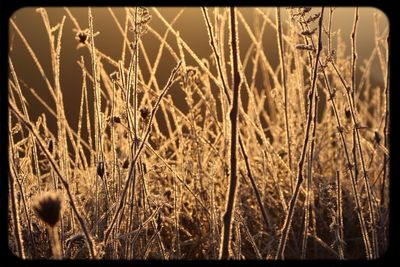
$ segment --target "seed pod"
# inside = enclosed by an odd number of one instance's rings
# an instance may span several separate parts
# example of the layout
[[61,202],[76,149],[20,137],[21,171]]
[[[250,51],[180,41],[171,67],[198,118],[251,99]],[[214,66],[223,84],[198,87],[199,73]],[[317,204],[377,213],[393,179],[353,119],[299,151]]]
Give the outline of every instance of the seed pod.
[[102,178],[102,180],[105,172],[104,162],[100,161],[97,166],[97,175],[101,177],[99,178]]
[[314,22],[314,21],[320,17],[320,13],[317,13],[309,17],[306,21],[306,23]]
[[113,116],[113,118],[112,118],[114,123],[121,123],[121,118],[118,116]]
[[53,140],[51,139],[49,139],[48,145],[48,149],[50,153],[53,153],[54,147]]
[[351,117],[351,113],[349,109],[347,107],[345,110],[345,115],[347,119],[350,119]]
[[127,169],[129,166],[129,161],[127,157],[123,163],[122,168]]
[[143,120],[147,120],[148,117],[150,113],[149,109],[146,107],[144,107],[140,109],[140,114]]
[[314,47],[313,49],[312,45],[301,44],[297,44],[296,47],[297,48],[295,49],[304,50],[314,51]]
[[315,33],[315,31],[318,29],[316,28],[312,29],[314,30],[305,30],[301,32],[301,34],[306,36],[310,36]]

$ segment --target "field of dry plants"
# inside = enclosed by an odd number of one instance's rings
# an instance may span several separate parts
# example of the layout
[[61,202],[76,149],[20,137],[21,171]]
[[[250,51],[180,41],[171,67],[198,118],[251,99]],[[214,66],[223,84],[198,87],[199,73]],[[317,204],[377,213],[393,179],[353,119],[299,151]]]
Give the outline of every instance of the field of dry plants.
[[[80,8],[84,16],[77,16],[76,9],[58,8],[62,19],[56,20],[46,8],[29,9],[43,22],[34,29],[45,34],[41,41],[48,57],[38,56],[27,35],[12,16],[9,24],[12,41],[9,56],[9,126],[8,152],[9,166],[9,248],[17,256],[26,259],[373,259],[383,254],[388,246],[389,173],[388,169],[389,87],[388,27],[380,25],[382,13],[376,9],[369,32],[375,42],[367,58],[358,58],[358,31],[362,17],[358,8],[351,8],[350,33],[345,35],[332,25],[343,18],[336,15],[339,8],[320,7],[266,8],[246,9],[252,16],[244,16],[242,8],[191,8],[200,14],[201,19],[180,27],[202,27],[209,36],[196,42],[207,51],[204,58],[182,37],[177,27],[186,9],[178,7],[174,16],[164,17],[162,8],[120,8],[118,13],[112,8],[103,8],[105,16],[99,16],[90,8]],[[105,19],[120,40],[108,37],[108,46],[120,45],[118,56],[111,56],[95,43],[105,34],[96,22]],[[23,67],[17,67],[14,50],[18,45],[25,54],[24,64],[31,64],[41,82],[40,89],[31,85]],[[79,74],[72,78],[68,76],[69,70],[61,65],[73,52],[80,57],[73,65],[79,68]],[[73,90],[76,105],[65,101],[70,89],[63,85],[70,78],[80,85]],[[68,39],[75,42],[74,51],[64,52],[63,42]],[[67,23],[73,25],[74,31],[64,29]],[[162,31],[152,26],[156,22],[163,26]],[[264,34],[272,31],[272,36],[265,41]],[[77,119],[70,115],[75,110]]]

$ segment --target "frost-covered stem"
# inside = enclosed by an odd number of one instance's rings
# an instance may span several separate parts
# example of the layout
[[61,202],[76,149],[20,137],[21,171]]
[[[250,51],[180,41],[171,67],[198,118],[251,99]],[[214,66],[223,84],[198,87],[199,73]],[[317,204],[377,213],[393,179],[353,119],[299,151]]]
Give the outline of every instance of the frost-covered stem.
[[[276,9],[277,30],[278,38],[278,42],[280,61],[280,65],[282,85],[284,93],[284,106],[285,122],[286,134],[286,138],[288,153],[289,168],[292,170],[292,165],[291,146],[291,142],[289,126],[288,111],[288,92],[286,81],[286,71],[284,57],[282,30],[282,26],[280,9],[278,6]],[[291,189],[293,193],[294,185],[293,177],[291,174],[290,176],[291,188]]]
[[275,259],[284,259],[284,255],[288,234],[290,229],[293,216],[294,212],[295,205],[298,197],[301,185],[303,181],[303,172],[302,174],[306,153],[308,144],[310,136],[309,131],[310,133],[312,118],[312,112],[313,102],[315,98],[316,85],[317,77],[317,73],[319,58],[321,52],[322,46],[322,33],[321,35],[322,28],[324,6],[321,9],[321,14],[319,19],[318,34],[318,45],[316,53],[315,62],[312,75],[312,85],[308,97],[309,97],[309,101],[306,127],[304,135],[304,139],[301,156],[298,163],[297,180],[294,192],[290,201],[289,206],[288,212],[285,219],[282,229],[282,233],[280,238],[278,247]]
[[219,258],[222,259],[228,259],[230,255],[230,246],[232,226],[232,221],[235,205],[236,192],[238,183],[237,174],[237,149],[238,133],[237,128],[238,120],[239,93],[240,77],[238,62],[239,55],[238,46],[236,15],[236,11],[234,7],[230,7],[230,25],[232,54],[233,74],[233,97],[230,115],[231,126],[230,163],[231,167],[230,172],[229,190],[227,200],[225,212],[223,218],[222,240]]

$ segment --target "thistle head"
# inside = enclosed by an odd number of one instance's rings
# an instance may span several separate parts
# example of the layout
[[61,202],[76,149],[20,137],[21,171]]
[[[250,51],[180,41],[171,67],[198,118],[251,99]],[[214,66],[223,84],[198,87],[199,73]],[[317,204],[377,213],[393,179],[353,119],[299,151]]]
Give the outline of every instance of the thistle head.
[[59,194],[55,192],[46,192],[41,196],[37,198],[33,205],[33,208],[39,218],[44,222],[51,227],[53,227],[60,221],[62,206],[62,202],[61,198]]

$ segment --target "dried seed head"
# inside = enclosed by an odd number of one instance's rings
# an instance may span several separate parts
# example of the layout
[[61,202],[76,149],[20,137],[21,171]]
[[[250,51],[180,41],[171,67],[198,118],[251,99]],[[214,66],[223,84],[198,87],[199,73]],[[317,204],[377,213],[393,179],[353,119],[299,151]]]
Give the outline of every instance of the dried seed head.
[[278,154],[282,159],[286,154],[287,156],[287,152],[286,151],[282,149],[282,151],[281,149],[278,153]]
[[181,67],[180,71],[178,75],[179,75],[181,81],[179,82],[180,86],[185,87],[193,85],[195,85],[199,86],[200,84],[200,72],[197,67],[189,66],[185,67],[187,68]]
[[86,30],[78,31],[76,34],[75,39],[77,39],[78,40],[80,44],[86,44],[86,42],[89,36],[89,31],[88,29],[84,29]]
[[295,49],[304,50],[314,51],[314,47],[313,49],[312,45],[301,44],[297,44],[296,47],[297,48]]
[[306,36],[310,36],[316,32],[317,28],[312,29],[314,30],[305,30],[301,32],[301,34]]
[[122,168],[127,169],[129,166],[129,160],[127,157],[123,163]]
[[149,109],[146,107],[142,107],[140,110],[140,114],[142,119],[144,120],[148,120],[147,119],[150,113]]
[[54,192],[46,192],[33,203],[33,208],[37,214],[40,219],[51,227],[54,227],[60,219],[61,212],[62,206],[62,202],[61,198],[59,194]]
[[121,118],[118,116],[113,116],[112,119],[113,122],[116,123],[121,123]]
[[[136,10],[132,8],[131,14],[132,20],[135,24],[134,28],[130,26],[130,31],[132,31],[139,35],[146,33],[148,29],[148,25],[150,21],[152,16],[150,14],[148,8],[142,7],[138,7],[137,10],[137,18],[136,15]],[[135,20],[136,17],[136,22]]]
[[103,178],[105,171],[104,163],[105,162],[101,161],[99,163],[98,161],[97,170],[97,175],[101,176],[99,177],[102,178]]
[[326,61],[327,59],[327,62],[334,62],[336,55],[336,50],[332,49],[328,54]]
[[164,197],[165,197],[170,200],[171,198],[172,193],[171,190],[167,189],[164,193]]
[[339,133],[343,133],[344,131],[344,127],[340,126],[337,127]]
[[315,20],[319,18],[321,13],[319,12],[315,14],[310,16],[311,17],[307,18],[306,23],[310,23],[315,21]]
[[52,139],[50,138],[48,142],[48,149],[50,153],[53,153],[54,148],[54,144]]
[[351,117],[351,113],[349,109],[347,107],[345,110],[345,117],[348,119],[352,118]]
[[20,132],[21,130],[21,125],[19,123],[15,123],[17,124],[13,127],[12,126],[11,132],[12,134],[16,134]]

